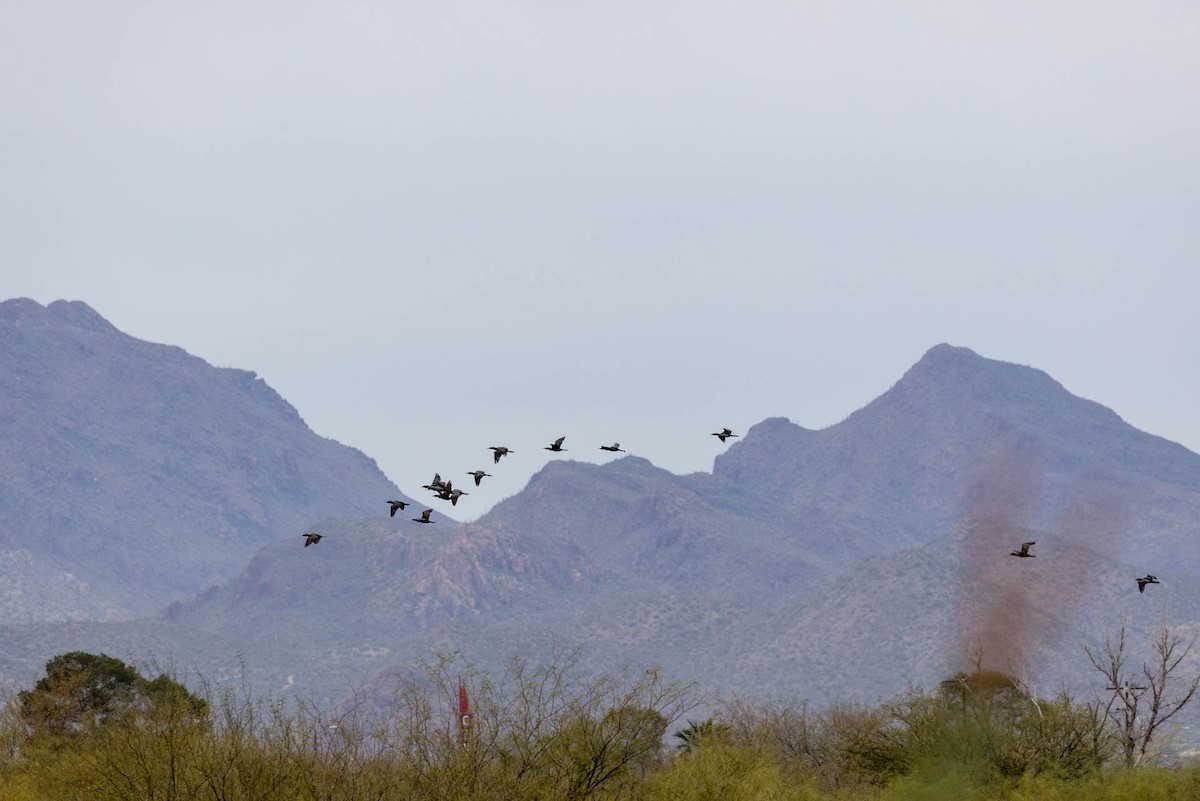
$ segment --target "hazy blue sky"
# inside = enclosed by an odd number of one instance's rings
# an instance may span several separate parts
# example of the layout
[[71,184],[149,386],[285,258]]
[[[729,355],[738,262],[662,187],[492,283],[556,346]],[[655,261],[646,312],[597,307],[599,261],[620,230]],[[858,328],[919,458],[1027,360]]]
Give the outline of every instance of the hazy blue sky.
[[[480,466],[496,474],[457,509],[469,519],[518,489],[551,456],[540,448],[564,434],[569,456],[598,461],[612,440],[674,472],[708,470],[722,447],[709,432],[781,415],[814,429],[835,423],[885,390],[930,347],[943,341],[1046,370],[1073,392],[1108,405],[1136,426],[1200,450],[1200,336],[1200,3],[1182,2],[606,2],[43,2],[0,1],[0,296],[83,300],[132,336],[181,346],[215,364],[255,370],[295,405],[314,431],[365,450],[410,495],[437,470],[449,478]],[[508,445],[518,453],[491,470],[488,445]]]

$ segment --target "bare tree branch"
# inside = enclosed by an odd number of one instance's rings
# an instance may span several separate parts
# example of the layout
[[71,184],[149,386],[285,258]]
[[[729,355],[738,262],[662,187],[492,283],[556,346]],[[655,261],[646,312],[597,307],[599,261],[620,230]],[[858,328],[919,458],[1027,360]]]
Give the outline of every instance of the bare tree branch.
[[1200,687],[1200,673],[1181,684],[1178,675],[1184,660],[1190,653],[1196,641],[1195,636],[1185,643],[1184,638],[1172,632],[1168,621],[1165,617],[1151,644],[1155,658],[1142,663],[1140,671],[1130,669],[1127,663],[1129,621],[1123,618],[1115,635],[1107,634],[1101,644],[1084,644],[1083,648],[1090,662],[1107,679],[1107,689],[1113,693],[1104,709],[1104,716],[1116,727],[1126,766],[1132,768],[1157,756],[1152,749],[1156,735],[1164,725],[1190,702]]

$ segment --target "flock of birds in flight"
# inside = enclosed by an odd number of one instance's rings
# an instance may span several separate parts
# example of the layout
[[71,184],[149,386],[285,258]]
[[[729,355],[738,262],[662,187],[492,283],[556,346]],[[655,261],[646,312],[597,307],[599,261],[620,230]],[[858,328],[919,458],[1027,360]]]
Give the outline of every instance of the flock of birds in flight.
[[[1029,552],[1030,548],[1036,544],[1035,540],[1021,543],[1019,550],[1011,551],[1010,555],[1015,557],[1024,558],[1034,558],[1037,556]],[[1153,574],[1146,574],[1148,575],[1136,579],[1139,591],[1139,593],[1144,593],[1145,587],[1149,584],[1161,584]]]
[[[461,496],[471,494],[453,486],[452,481],[443,481],[439,473],[435,473],[434,477],[429,484],[422,485],[422,488],[433,492],[437,499],[450,501],[455,507]],[[516,452],[505,446],[490,446],[495,465],[505,456]],[[325,535],[313,532],[308,532],[303,534],[305,548],[319,543]],[[405,509],[411,502],[398,500],[389,500],[390,516],[394,518],[397,512]],[[412,519],[413,523],[430,524],[438,522],[430,519],[433,510],[427,507],[418,517]],[[558,438],[543,449],[556,453],[567,451],[563,446],[566,436]],[[466,474],[473,477],[475,486],[480,486],[483,478],[493,475],[482,470],[477,469]],[[711,433],[723,443],[729,438],[733,438],[738,436],[727,427],[718,432]],[[611,445],[601,445],[598,449],[615,453],[627,453],[615,442]]]
[[[433,492],[435,497],[442,500],[449,500],[455,507],[460,497],[469,493],[454,487],[451,481],[443,481],[439,473],[435,473],[434,478],[422,488]],[[1020,549],[1009,552],[1011,556],[1021,558],[1037,558],[1029,552],[1035,541],[1022,542]],[[504,456],[514,453],[510,448],[502,446],[490,446],[494,464],[498,464]],[[1144,593],[1147,584],[1161,584],[1153,574],[1135,579],[1140,593]],[[406,509],[410,502],[389,499],[390,516],[395,517],[396,512]],[[417,517],[411,520],[416,523],[429,524],[437,522],[430,519],[433,509],[427,508]],[[310,532],[302,535],[305,540],[303,547],[318,544],[324,535]],[[553,452],[565,452],[564,444],[566,436],[557,439],[543,449]],[[712,432],[723,444],[729,438],[738,437],[726,426],[719,432]],[[493,475],[478,469],[466,474],[473,477],[475,485],[479,486],[484,478]],[[601,445],[598,449],[610,452],[625,452],[617,442],[612,445]]]

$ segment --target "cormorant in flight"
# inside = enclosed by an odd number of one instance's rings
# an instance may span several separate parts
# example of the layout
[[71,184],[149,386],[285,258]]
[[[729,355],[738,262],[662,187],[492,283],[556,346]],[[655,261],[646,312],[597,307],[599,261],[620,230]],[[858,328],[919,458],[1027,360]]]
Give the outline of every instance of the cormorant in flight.
[[1023,558],[1035,558],[1037,557],[1029,552],[1030,547],[1036,544],[1034,541],[1030,541],[1022,543],[1019,551],[1014,551],[1010,552],[1010,555]]

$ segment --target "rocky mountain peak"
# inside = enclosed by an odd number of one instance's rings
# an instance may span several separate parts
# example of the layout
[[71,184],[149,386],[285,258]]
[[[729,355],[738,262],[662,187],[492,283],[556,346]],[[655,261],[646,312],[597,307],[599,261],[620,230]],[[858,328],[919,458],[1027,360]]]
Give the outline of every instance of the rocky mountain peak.
[[901,399],[911,402],[927,402],[936,399],[942,402],[998,404],[1059,404],[1067,400],[1079,400],[1043,371],[1030,367],[982,357],[967,348],[940,343],[925,353],[878,402],[886,403]]
[[44,307],[36,301],[28,298],[16,298],[0,302],[0,325],[15,327],[44,327],[73,328],[102,333],[119,333],[117,329],[87,304],[81,301],[56,300]]
[[34,300],[27,298],[15,298],[0,302],[0,324],[9,325],[16,325],[26,320],[35,319],[45,312],[45,308]]
[[404,497],[365,454],[312,433],[293,408],[253,372],[215,367],[177,347],[146,342],[120,332],[84,302],[54,301],[45,307],[25,297],[0,304],[0,562],[41,564],[46,577],[28,585],[33,592],[18,592],[15,579],[0,583],[0,609],[9,621],[38,622],[57,604],[56,618],[118,617],[153,612],[172,601],[234,575],[257,548],[322,516],[376,512],[385,498]]

